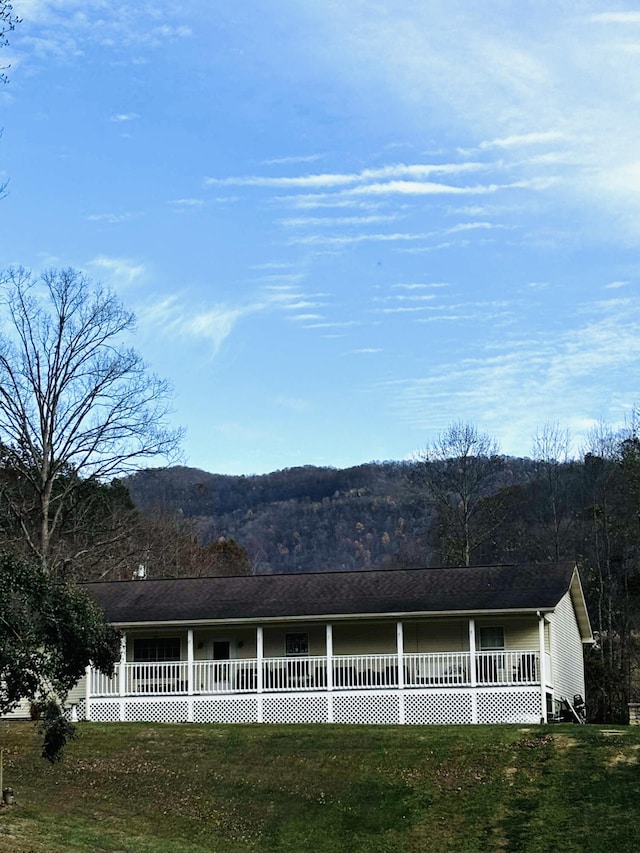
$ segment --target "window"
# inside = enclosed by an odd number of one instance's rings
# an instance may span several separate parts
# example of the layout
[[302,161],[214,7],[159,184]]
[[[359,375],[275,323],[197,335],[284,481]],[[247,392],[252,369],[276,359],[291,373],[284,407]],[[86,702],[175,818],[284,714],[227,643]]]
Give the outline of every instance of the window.
[[285,636],[285,643],[286,655],[308,655],[308,633],[287,633]]
[[500,626],[489,626],[480,628],[480,650],[502,650],[505,648],[504,637],[504,628]]
[[134,638],[133,645],[133,658],[135,662],[152,662],[179,661],[181,649],[179,637],[161,637],[159,638]]

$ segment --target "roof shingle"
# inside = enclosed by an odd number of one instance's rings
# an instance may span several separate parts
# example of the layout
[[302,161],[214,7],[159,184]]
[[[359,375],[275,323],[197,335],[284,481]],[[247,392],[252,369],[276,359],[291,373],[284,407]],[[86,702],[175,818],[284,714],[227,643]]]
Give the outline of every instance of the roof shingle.
[[551,610],[568,590],[575,565],[569,562],[555,564],[531,564],[500,566],[269,575],[189,578],[90,583],[82,585],[90,596],[103,610],[108,621],[117,624],[192,621],[258,620],[292,617],[333,617],[363,614],[373,615],[448,612],[472,612],[506,610]]

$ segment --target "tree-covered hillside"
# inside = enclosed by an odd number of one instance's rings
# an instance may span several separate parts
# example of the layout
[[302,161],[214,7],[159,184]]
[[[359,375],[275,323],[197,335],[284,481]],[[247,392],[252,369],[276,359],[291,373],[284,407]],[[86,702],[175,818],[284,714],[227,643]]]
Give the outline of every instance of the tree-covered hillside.
[[[188,518],[196,523],[203,544],[222,538],[232,538],[246,549],[255,572],[284,572],[363,569],[401,565],[432,565],[448,562],[444,537],[438,530],[439,513],[426,472],[439,467],[439,463],[411,462],[383,462],[366,464],[343,470],[310,466],[282,470],[265,475],[243,476],[224,476],[184,467],[140,471],[125,481],[136,506],[144,513]],[[532,461],[495,456],[491,461],[493,478],[480,486],[478,497],[489,513],[494,490],[524,487],[532,468]]]
[[417,550],[412,543],[419,541],[425,522],[425,509],[417,506],[407,486],[408,465],[390,462],[364,465],[344,470],[306,466],[259,476],[222,476],[184,467],[141,471],[126,481],[134,502],[143,512],[187,517],[196,521],[201,539],[206,544],[222,537],[234,539],[248,551],[254,572],[314,571],[332,569],[357,569],[390,565],[405,552]]

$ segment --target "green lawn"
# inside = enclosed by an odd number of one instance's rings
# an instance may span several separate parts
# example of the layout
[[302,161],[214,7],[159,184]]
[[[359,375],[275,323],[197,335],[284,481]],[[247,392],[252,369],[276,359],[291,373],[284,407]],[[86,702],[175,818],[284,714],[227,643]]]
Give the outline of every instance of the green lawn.
[[5,750],[4,784],[14,788],[17,803],[0,809],[0,851],[44,853],[84,851],[161,851],[165,853],[243,853],[247,851],[309,853],[397,853],[401,851],[539,851],[635,853],[640,847],[640,727],[559,726],[431,727],[100,724],[80,724],[78,739],[70,744],[62,763],[51,767],[39,757],[40,743],[32,723],[0,723],[0,744]]

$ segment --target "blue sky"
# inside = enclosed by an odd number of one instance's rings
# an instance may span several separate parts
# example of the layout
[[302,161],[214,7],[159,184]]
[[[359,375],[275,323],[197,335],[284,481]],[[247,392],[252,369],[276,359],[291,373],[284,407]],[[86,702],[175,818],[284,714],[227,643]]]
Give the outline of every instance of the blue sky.
[[535,431],[554,421],[571,430],[576,450],[595,423],[623,424],[640,398],[640,7],[625,3],[367,0],[194,0],[126,3],[98,0],[13,0],[23,20],[1,57],[11,64],[9,84],[0,89],[0,173],[10,179],[8,196],[0,204],[2,266],[75,266],[114,288],[139,318],[136,345],[152,368],[175,386],[175,420],[186,427],[185,463],[213,472],[250,474],[307,464],[344,467],[366,461],[409,458],[454,420],[468,420],[497,439],[504,453],[528,455]]

